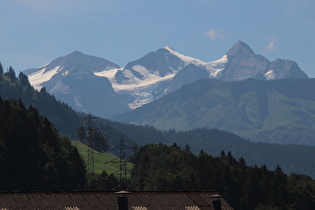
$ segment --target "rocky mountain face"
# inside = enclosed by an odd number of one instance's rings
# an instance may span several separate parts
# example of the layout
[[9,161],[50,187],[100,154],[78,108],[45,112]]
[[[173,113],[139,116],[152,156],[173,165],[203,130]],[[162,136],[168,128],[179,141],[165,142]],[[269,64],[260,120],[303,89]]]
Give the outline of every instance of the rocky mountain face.
[[113,117],[112,120],[127,123],[143,125],[151,125],[159,129],[166,130],[172,129],[181,130],[187,130],[195,128],[215,128],[228,131],[253,141],[258,141],[271,143],[315,145],[314,139],[315,133],[315,95],[313,91],[315,84],[315,79],[292,79],[268,81],[249,79],[242,81],[225,81],[210,79],[202,79],[184,86],[178,90],[171,93],[139,108]]
[[160,49],[155,52],[151,52],[139,59],[128,63],[123,69],[118,71],[115,76],[116,82],[122,84],[128,84],[137,82],[139,80],[144,80],[150,77],[154,77],[155,76],[164,78],[166,75],[175,73],[183,68],[185,65],[184,61],[177,56],[171,53],[170,50],[173,50],[167,46]]
[[299,67],[296,62],[287,60],[279,59],[274,60],[276,61],[271,62],[270,66],[268,67],[268,71],[264,74],[267,79],[270,80],[279,79],[298,78],[307,78],[307,76]]
[[76,51],[66,56],[58,58],[45,66],[33,69],[29,69],[23,72],[29,77],[30,82],[35,88],[39,89],[44,86],[48,92],[52,94],[58,99],[66,103],[78,111],[85,112],[90,112],[95,115],[106,118],[108,118],[114,115],[128,110],[127,106],[120,95],[115,92],[109,80],[104,77],[99,77],[94,74],[94,72],[105,71],[108,69],[119,68],[119,66],[111,62],[104,59],[92,56],[88,56]]
[[204,69],[198,67],[193,64],[190,64],[186,66],[180,71],[171,79],[159,84],[159,86],[154,90],[153,95],[154,99],[157,99],[164,95],[166,95],[178,89],[184,85],[191,83],[203,78],[207,78],[209,77],[209,73]]
[[255,54],[251,48],[245,43],[241,41],[239,41],[226,53],[228,61],[227,64],[222,72],[221,76],[217,78],[222,80],[233,81],[244,80],[249,78],[253,78],[263,80],[270,80],[292,78],[308,78],[308,76],[299,68],[297,64],[293,61],[278,59],[271,62],[266,58],[264,56]]
[[219,79],[223,80],[232,81],[244,80],[250,78],[254,78],[265,79],[264,74],[266,70],[270,65],[270,61],[264,57],[260,55],[256,55],[248,45],[243,42],[239,41],[226,53],[228,62],[223,71]]

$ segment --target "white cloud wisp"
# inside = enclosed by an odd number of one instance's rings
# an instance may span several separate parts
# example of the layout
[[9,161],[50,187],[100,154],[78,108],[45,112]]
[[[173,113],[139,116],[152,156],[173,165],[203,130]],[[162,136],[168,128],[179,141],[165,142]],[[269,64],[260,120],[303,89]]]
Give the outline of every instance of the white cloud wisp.
[[212,40],[214,41],[215,40],[222,40],[224,39],[224,35],[222,33],[221,29],[212,29],[207,32],[207,36]]

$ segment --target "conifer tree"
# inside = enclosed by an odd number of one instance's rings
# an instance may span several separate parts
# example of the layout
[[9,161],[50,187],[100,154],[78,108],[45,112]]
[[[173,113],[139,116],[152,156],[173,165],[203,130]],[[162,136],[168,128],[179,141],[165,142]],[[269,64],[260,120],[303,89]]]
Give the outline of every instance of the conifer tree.
[[0,74],[3,74],[3,67],[0,61]]
[[5,74],[6,75],[10,78],[11,81],[15,81],[16,79],[16,75],[14,70],[11,65],[8,70]]
[[23,88],[24,87],[28,85],[30,85],[29,81],[27,76],[21,72],[19,74],[19,81]]

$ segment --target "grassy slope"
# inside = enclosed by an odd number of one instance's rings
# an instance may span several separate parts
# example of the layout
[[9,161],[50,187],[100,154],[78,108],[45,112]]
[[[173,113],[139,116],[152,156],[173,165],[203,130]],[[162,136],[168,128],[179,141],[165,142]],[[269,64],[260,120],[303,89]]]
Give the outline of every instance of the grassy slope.
[[[120,166],[119,163],[119,158],[118,158],[112,154],[108,153],[102,153],[95,151],[94,151],[95,171],[96,174],[100,174],[103,170],[104,171],[109,174],[117,174],[119,171]],[[74,146],[76,146],[86,165],[88,159],[87,146],[79,141],[71,141]],[[127,163],[127,168],[129,172],[132,169],[133,165],[132,163],[128,162]]]

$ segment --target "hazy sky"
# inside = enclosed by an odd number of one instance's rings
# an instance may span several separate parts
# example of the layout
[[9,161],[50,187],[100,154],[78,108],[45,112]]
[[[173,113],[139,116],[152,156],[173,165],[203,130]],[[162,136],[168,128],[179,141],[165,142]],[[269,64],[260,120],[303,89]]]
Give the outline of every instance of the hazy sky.
[[0,0],[0,61],[5,69],[11,65],[18,71],[43,65],[58,57],[63,56],[77,50],[87,54],[102,57],[123,66],[128,62],[139,58],[166,45],[170,45],[174,49],[182,54],[197,58],[207,62],[221,58],[238,40],[244,41],[252,48],[255,53],[263,55],[272,61],[277,58],[287,59],[296,61],[300,67],[304,71],[311,77],[315,77],[315,0],[157,0],[16,0]]

